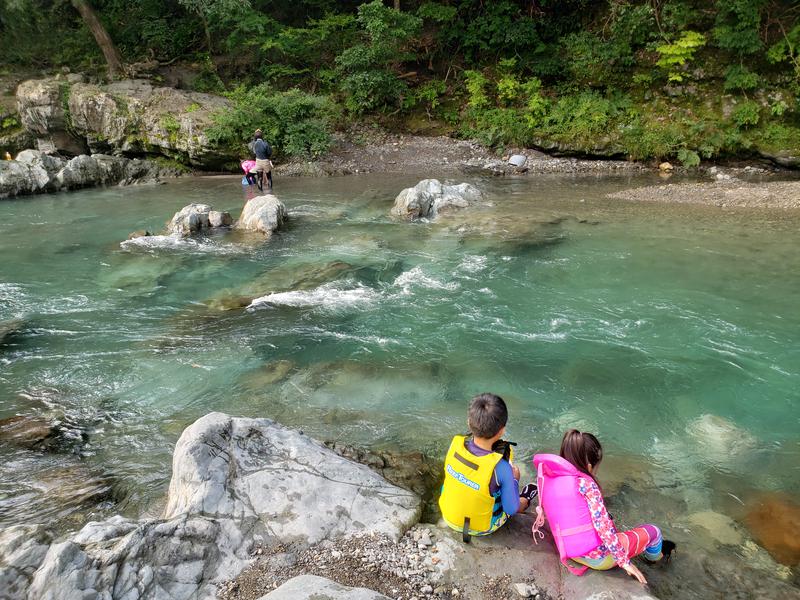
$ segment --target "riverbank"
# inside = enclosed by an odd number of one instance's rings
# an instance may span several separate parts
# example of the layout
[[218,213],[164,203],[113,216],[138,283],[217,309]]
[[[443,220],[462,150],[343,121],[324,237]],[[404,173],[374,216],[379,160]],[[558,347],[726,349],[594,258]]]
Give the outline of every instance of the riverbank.
[[794,209],[800,208],[800,181],[770,181],[754,183],[744,181],[728,175],[725,179],[708,182],[670,184],[635,188],[609,194],[608,198],[643,202],[693,204],[733,208]]

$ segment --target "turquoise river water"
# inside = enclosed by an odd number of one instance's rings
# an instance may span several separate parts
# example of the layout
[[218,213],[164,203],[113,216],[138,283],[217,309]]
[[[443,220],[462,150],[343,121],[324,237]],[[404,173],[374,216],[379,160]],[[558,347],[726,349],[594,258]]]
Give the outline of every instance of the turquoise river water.
[[17,323],[0,345],[0,419],[19,415],[57,424],[61,438],[48,451],[0,441],[0,527],[21,522],[47,522],[72,531],[91,518],[156,512],[169,482],[171,450],[183,427],[209,411],[270,417],[320,438],[342,440],[379,449],[419,450],[442,456],[451,435],[464,430],[466,404],[473,394],[490,390],[506,398],[511,413],[507,436],[517,442],[524,476],[533,452],[556,449],[564,429],[574,426],[597,433],[609,456],[600,472],[615,511],[625,522],[656,521],[695,556],[747,567],[797,589],[797,570],[773,561],[748,515],[757,498],[797,498],[800,491],[800,215],[626,202],[605,200],[606,192],[657,182],[655,177],[538,177],[477,180],[489,204],[436,223],[401,223],[388,216],[395,195],[420,177],[364,175],[338,178],[278,180],[276,190],[292,216],[288,229],[271,239],[229,232],[183,242],[161,237],[121,243],[133,229],[159,230],[179,207],[196,200],[237,215],[246,196],[235,178],[199,178],[162,185],[85,191],[0,202],[0,321]]

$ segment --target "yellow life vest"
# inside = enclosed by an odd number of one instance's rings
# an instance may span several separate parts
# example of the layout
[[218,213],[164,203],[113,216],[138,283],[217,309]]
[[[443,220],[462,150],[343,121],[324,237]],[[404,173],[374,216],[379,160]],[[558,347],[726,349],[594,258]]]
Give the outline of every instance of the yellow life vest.
[[497,463],[502,459],[502,455],[495,452],[482,456],[477,456],[468,451],[465,444],[466,436],[457,435],[453,439],[445,459],[444,470],[444,482],[439,502],[439,506],[444,519],[451,528],[462,531],[466,534],[472,532],[477,533],[490,531],[492,525],[492,519],[497,499],[490,494],[489,486]]

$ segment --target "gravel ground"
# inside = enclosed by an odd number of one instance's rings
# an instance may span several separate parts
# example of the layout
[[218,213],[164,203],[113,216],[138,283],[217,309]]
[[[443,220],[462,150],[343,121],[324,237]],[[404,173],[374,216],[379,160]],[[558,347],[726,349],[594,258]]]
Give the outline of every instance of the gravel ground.
[[[375,172],[394,173],[437,171],[484,175],[496,175],[534,173],[571,173],[634,172],[650,169],[643,164],[625,161],[603,160],[585,160],[570,158],[555,158],[532,149],[509,149],[505,156],[499,156],[475,142],[450,138],[445,136],[431,137],[392,134],[365,128],[336,136],[332,151],[314,161],[292,161],[276,166],[276,174],[281,176],[304,175],[340,175]],[[521,170],[507,164],[508,156],[516,153],[523,154],[529,159]]]
[[[327,540],[308,548],[294,548],[284,545],[271,548],[256,548],[253,553],[259,559],[235,579],[221,586],[218,596],[219,600],[256,600],[297,575],[311,574],[329,578],[343,585],[368,588],[399,600],[457,599],[484,598],[495,600],[521,600],[525,596],[536,600],[552,600],[547,593],[539,590],[533,581],[514,582],[507,576],[477,578],[475,573],[464,574],[452,569],[452,549],[434,528],[418,525],[410,530],[396,543],[384,535],[368,534],[331,541]],[[526,596],[515,591],[515,585],[526,587]],[[482,581],[480,588],[476,590],[475,580]]]
[[608,198],[648,202],[696,204],[724,207],[745,208],[793,209],[800,208],[800,181],[746,182],[727,172],[712,167],[708,172],[717,179],[711,182],[671,184],[635,188],[609,194]]

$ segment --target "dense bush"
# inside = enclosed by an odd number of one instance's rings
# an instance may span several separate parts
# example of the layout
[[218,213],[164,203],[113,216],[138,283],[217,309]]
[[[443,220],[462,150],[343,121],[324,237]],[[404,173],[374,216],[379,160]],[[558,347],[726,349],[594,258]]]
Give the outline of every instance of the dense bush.
[[215,124],[209,129],[208,134],[211,140],[224,145],[243,156],[247,156],[246,144],[251,140],[254,130],[261,127],[277,155],[292,156],[313,156],[321,154],[329,148],[331,141],[330,136],[335,109],[327,98],[313,95],[294,89],[283,92],[271,91],[265,84],[251,88],[239,87],[227,95],[233,103],[233,108],[215,114]]

